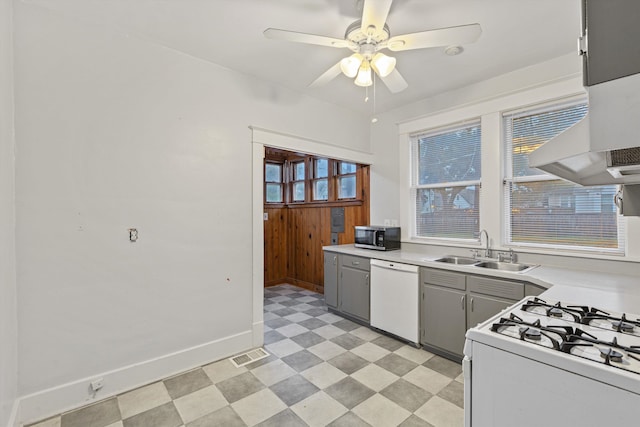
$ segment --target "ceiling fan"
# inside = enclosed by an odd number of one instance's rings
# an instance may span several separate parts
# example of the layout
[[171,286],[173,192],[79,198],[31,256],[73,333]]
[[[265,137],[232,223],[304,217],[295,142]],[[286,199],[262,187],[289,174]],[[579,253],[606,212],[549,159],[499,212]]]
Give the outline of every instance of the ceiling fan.
[[352,23],[346,30],[344,39],[272,28],[265,29],[264,34],[267,38],[339,48],[348,48],[354,53],[335,64],[309,85],[310,87],[322,85],[337,77],[341,72],[350,78],[355,78],[354,84],[365,87],[372,85],[372,69],[393,94],[408,88],[408,84],[395,67],[396,59],[381,52],[384,48],[394,52],[451,45],[453,51],[460,51],[459,45],[475,42],[479,37],[482,31],[479,24],[473,24],[442,28],[395,36],[392,37],[386,21],[393,0],[364,0],[362,18]]

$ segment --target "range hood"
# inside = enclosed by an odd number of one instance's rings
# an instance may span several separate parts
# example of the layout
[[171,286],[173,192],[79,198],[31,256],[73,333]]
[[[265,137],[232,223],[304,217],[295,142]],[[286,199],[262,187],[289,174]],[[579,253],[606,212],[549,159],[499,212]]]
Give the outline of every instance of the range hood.
[[529,155],[529,165],[570,181],[583,185],[634,184],[640,183],[640,73],[587,87],[589,102],[589,112],[582,120],[547,142]]

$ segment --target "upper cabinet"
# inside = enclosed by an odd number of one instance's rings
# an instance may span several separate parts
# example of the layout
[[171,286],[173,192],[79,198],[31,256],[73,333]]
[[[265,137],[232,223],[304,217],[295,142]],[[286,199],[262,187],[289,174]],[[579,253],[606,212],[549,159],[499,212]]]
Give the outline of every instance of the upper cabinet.
[[582,0],[582,34],[581,52],[583,52],[584,72],[584,86],[591,86],[634,74],[640,73],[640,27],[639,23],[640,13],[640,0]]

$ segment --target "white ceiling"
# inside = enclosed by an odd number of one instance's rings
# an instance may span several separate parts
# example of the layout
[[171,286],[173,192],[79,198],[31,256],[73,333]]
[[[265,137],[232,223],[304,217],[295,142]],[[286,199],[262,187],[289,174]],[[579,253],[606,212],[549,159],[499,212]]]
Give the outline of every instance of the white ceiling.
[[[371,102],[364,104],[364,90],[342,75],[320,88],[307,88],[308,84],[343,57],[351,54],[349,50],[266,39],[261,32],[270,27],[343,38],[346,27],[360,17],[355,0],[23,0],[24,3],[39,5],[85,21],[108,25],[132,36],[140,37],[231,69],[352,109],[367,113],[372,111]],[[451,57],[444,54],[443,47],[392,53],[397,59],[397,67],[410,86],[403,92],[392,94],[379,81],[376,87],[376,108],[379,113],[450,90],[576,51],[580,15],[578,0],[394,0],[387,22],[392,36],[430,29],[474,23],[480,23],[483,31],[478,41],[465,47],[461,55]]]

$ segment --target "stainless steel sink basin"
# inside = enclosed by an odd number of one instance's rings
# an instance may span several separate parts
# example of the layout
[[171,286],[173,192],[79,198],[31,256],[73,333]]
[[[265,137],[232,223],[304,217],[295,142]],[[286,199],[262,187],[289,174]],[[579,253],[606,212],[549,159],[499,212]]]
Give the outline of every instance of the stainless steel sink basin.
[[525,264],[504,262],[490,261],[484,261],[479,263],[475,264],[475,267],[506,271],[515,272],[522,272],[527,271],[537,266]]
[[452,264],[463,265],[468,265],[475,264],[479,261],[477,259],[464,257],[454,256],[446,256],[435,260],[436,262],[440,262]]

